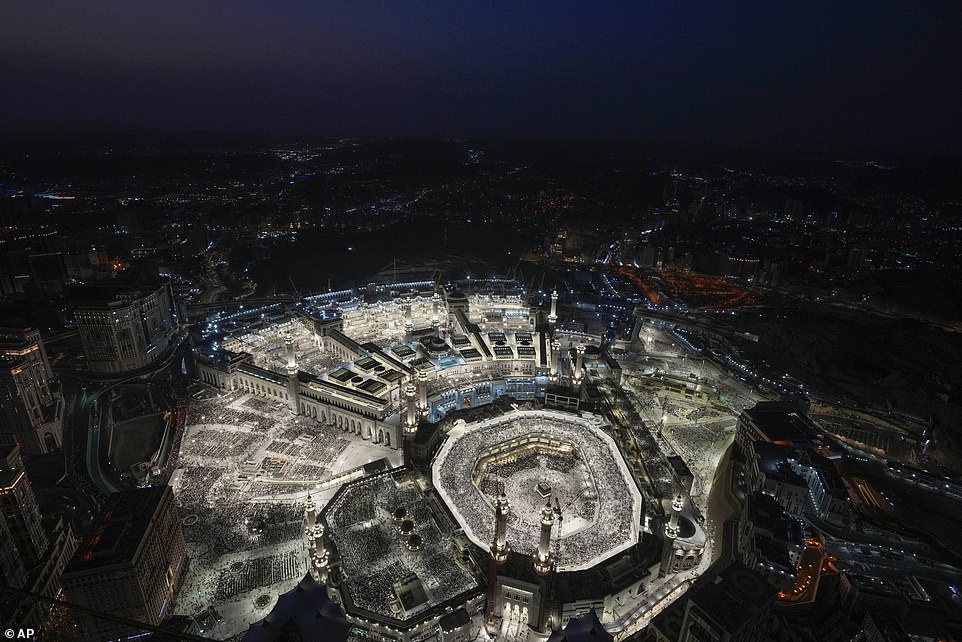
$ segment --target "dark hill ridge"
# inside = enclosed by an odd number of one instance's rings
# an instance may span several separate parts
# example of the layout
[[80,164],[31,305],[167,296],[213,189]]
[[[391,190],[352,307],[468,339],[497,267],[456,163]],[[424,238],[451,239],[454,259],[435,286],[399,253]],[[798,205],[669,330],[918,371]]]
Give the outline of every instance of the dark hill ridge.
[[863,403],[883,406],[890,401],[895,409],[924,418],[933,417],[935,446],[933,453],[947,465],[957,468],[962,452],[962,370],[957,365],[962,362],[962,335],[933,329],[919,322],[838,315],[834,310],[804,308],[778,318],[764,317],[746,320],[746,329],[761,336],[759,344],[746,347],[746,353],[751,359],[768,361],[774,373],[786,373],[804,382],[817,392],[832,397],[851,398]]

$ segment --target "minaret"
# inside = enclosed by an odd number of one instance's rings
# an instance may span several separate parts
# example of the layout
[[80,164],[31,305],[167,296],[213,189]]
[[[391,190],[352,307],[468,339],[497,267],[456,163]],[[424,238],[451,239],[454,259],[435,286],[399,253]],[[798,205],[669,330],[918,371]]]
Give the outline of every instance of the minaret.
[[555,530],[554,549],[549,555],[549,573],[541,576],[541,600],[540,615],[536,627],[539,632],[549,633],[560,616],[560,605],[556,599],[558,564],[561,556],[560,551],[561,534],[563,528],[564,518],[559,501],[555,497],[553,511],[559,527]]
[[559,340],[556,339],[551,342],[550,379],[557,382],[559,370],[559,361],[561,349],[561,344]]
[[671,571],[672,563],[675,554],[674,547],[674,541],[677,537],[679,532],[678,525],[679,516],[684,507],[684,501],[682,495],[678,494],[674,498],[671,505],[672,511],[664,530],[665,540],[661,564],[659,572],[659,577],[664,577]]
[[427,399],[427,374],[423,371],[419,371],[417,375],[418,385],[418,415],[427,418],[429,411]]
[[406,416],[404,424],[404,433],[407,435],[413,435],[417,432],[418,422],[416,405],[417,393],[417,389],[413,382],[409,381],[404,388],[404,392],[406,400]]
[[287,361],[286,368],[288,379],[288,393],[289,407],[295,414],[299,412],[299,391],[298,368],[296,360],[293,335],[287,334],[284,340],[286,351],[286,357]]
[[550,497],[540,514],[541,531],[537,555],[534,561],[534,570],[539,574],[543,575],[548,573],[551,569],[553,561],[553,557],[550,550],[552,527],[554,523],[555,514],[550,502]]
[[294,343],[294,339],[292,335],[288,334],[284,337],[284,341],[286,352],[286,360],[287,358],[286,368],[288,371],[297,369]]
[[583,344],[579,344],[576,348],[576,363],[573,375],[573,380],[576,385],[580,383],[583,377],[584,357],[586,348]]
[[506,496],[502,493],[495,503],[495,519],[496,517],[494,538],[491,548],[493,558],[500,564],[507,560],[510,547],[506,542],[506,534],[507,518],[510,511],[510,505]]
[[552,290],[551,297],[551,309],[550,313],[548,317],[548,321],[551,326],[555,325],[558,319],[557,314],[557,304],[559,296],[556,288]]
[[495,525],[493,541],[490,546],[491,558],[489,569],[487,604],[489,633],[494,621],[495,610],[497,605],[498,593],[497,580],[499,567],[508,559],[510,548],[506,541],[506,535],[507,517],[511,508],[506,497],[503,493],[496,500],[494,505],[495,511]]
[[432,326],[435,336],[441,337],[440,326],[440,308],[441,298],[439,293],[436,291],[432,297],[432,304],[433,308],[432,313]]
[[412,316],[412,303],[410,299],[407,299],[404,305],[404,327],[406,335],[406,341],[410,341],[412,338],[412,334],[414,327]]
[[316,505],[309,493],[305,505],[305,516],[308,528],[312,528],[316,523]]
[[319,582],[326,582],[328,571],[329,556],[323,541],[324,529],[323,525],[316,520],[316,505],[309,494],[305,506],[305,516],[307,525],[305,531],[308,541],[308,554],[312,571]]

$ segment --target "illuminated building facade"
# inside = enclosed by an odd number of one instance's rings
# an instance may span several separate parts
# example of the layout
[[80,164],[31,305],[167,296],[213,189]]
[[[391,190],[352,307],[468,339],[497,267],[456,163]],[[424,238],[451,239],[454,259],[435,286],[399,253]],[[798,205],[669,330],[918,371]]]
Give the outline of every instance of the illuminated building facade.
[[155,289],[145,290],[128,290],[110,287],[82,287],[71,290],[70,297],[73,301],[75,318],[90,370],[99,373],[116,373],[140,369],[151,365],[164,355],[176,323],[175,306],[169,284],[162,284]]
[[62,439],[63,403],[56,386],[39,331],[27,328],[0,328],[0,445],[20,444],[24,453],[32,455],[47,453],[59,447]]
[[28,567],[41,559],[47,545],[47,540],[42,528],[41,519],[36,500],[21,460],[18,446],[8,447],[0,464],[0,512],[11,536],[10,542],[17,551],[23,564]]
[[[15,589],[48,597],[56,597],[60,591],[60,580],[63,569],[77,546],[71,527],[61,518],[43,521],[17,446],[0,447],[0,543],[0,582]],[[33,626],[42,621],[49,604],[31,598],[9,599],[5,598],[0,604],[0,618],[9,625]]]
[[[519,399],[542,398],[548,379],[551,337],[535,328],[536,313],[524,304],[522,294],[468,296],[457,290],[423,293],[359,295],[348,290],[327,301],[315,296],[303,300],[288,314],[253,314],[243,321],[221,320],[209,325],[214,335],[228,335],[195,350],[196,373],[201,380],[223,390],[239,390],[286,404],[297,413],[392,448],[402,448],[404,430],[413,435],[416,422],[440,420],[448,412],[490,403],[503,396]],[[405,391],[408,384],[414,386],[416,403],[413,417],[406,412],[409,399]]]
[[[186,550],[175,498],[170,488],[163,486],[120,492],[111,496],[98,523],[81,545],[64,572],[62,582],[67,601],[98,611],[154,625],[158,624],[171,614],[176,590],[186,562]],[[142,632],[107,620],[84,614],[78,632],[78,639],[93,641],[116,639]]]

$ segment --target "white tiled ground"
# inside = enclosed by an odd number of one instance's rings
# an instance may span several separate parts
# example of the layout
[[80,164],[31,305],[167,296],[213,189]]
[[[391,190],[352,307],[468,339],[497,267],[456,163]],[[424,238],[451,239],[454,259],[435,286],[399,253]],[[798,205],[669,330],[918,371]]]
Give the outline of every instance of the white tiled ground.
[[[248,394],[230,393],[211,400],[195,402],[190,408],[176,471],[171,480],[179,504],[190,560],[175,612],[192,616],[212,606],[225,619],[203,635],[223,639],[244,631],[252,623],[269,612],[279,594],[291,589],[307,571],[301,507],[309,490],[322,507],[346,479],[341,475],[378,459],[387,458],[393,467],[400,465],[402,452],[366,441],[356,436],[293,414],[282,404],[273,404]],[[265,532],[252,535],[244,521],[253,516],[265,520]],[[266,605],[259,609],[254,603],[261,594],[271,596]],[[216,596],[219,582],[229,595]]]

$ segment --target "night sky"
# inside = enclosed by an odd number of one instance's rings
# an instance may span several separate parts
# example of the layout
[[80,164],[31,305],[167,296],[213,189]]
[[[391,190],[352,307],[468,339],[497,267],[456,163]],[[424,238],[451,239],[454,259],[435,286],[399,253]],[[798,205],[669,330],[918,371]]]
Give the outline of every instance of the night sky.
[[105,1],[6,2],[0,20],[0,129],[65,128],[97,122],[118,127],[276,135],[627,138],[713,142],[770,148],[796,147],[848,154],[894,151],[959,154],[962,150],[962,2],[727,2],[421,2],[416,0],[266,1]]

